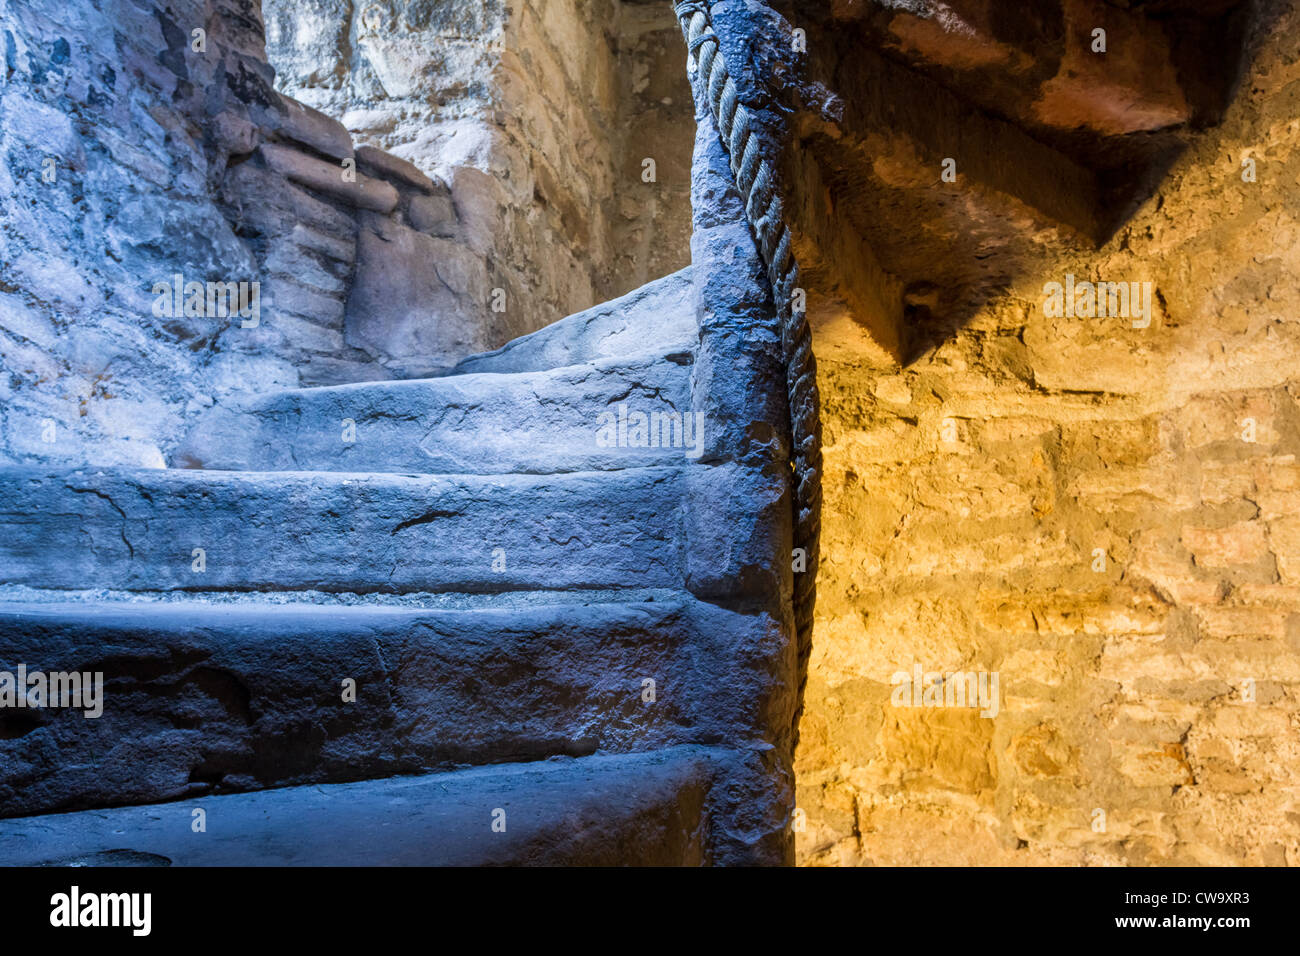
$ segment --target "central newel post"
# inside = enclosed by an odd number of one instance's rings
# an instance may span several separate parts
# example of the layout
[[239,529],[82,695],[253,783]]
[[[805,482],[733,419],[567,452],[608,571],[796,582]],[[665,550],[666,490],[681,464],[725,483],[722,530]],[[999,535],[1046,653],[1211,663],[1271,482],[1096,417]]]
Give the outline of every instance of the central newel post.
[[721,743],[735,749],[735,764],[711,796],[717,863],[784,864],[793,863],[794,779],[792,770],[794,731],[800,685],[794,601],[791,440],[781,319],[727,154],[697,73],[692,77],[698,123],[692,174],[693,233],[691,247],[700,338],[692,382],[693,407],[704,412],[705,450],[689,473],[692,499],[687,510],[688,588],[700,599],[744,614],[750,626],[705,630],[713,637],[698,659],[710,661],[695,692],[707,697]]

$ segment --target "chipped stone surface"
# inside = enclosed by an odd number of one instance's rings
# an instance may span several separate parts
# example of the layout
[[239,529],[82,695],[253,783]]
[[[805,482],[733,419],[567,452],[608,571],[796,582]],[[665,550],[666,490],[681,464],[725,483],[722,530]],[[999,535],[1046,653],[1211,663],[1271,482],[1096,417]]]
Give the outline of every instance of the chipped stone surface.
[[[512,590],[681,586],[685,559],[682,547],[683,468],[634,468],[611,474],[426,476],[334,473],[249,473],[164,469],[44,474],[21,468],[0,469],[0,527],[7,529],[0,551],[7,582],[54,589],[78,588],[93,580],[98,586],[136,590],[205,589],[246,591],[315,589],[354,592],[443,591],[477,593]],[[194,571],[194,548],[205,549],[205,570]],[[493,549],[505,552],[504,569],[495,571]]]
[[648,341],[667,346],[669,355],[689,355],[698,345],[699,337],[693,269],[688,268],[651,283],[624,296],[596,306],[513,341],[494,351],[462,360],[452,371],[457,374],[485,372],[503,373],[537,371],[552,367],[579,365],[635,353]]
[[356,275],[347,300],[346,336],[348,344],[377,357],[398,377],[422,377],[447,371],[459,358],[482,352],[502,337],[492,306],[491,280],[480,257],[454,239],[437,238],[379,216],[364,217],[358,234]]
[[[87,720],[75,711],[6,712],[6,736],[0,743],[0,817],[188,798],[298,784],[345,781],[474,765],[649,751],[701,739],[701,729],[752,718],[758,709],[745,682],[699,671],[695,648],[742,640],[756,648],[771,640],[774,624],[764,617],[726,611],[678,596],[638,602],[557,603],[540,593],[512,608],[483,597],[458,609],[336,604],[206,603],[200,600],[0,604],[0,643],[8,655],[54,670],[104,673],[103,717]],[[642,699],[642,680],[656,679],[655,706]],[[345,680],[353,681],[354,700],[347,700]]]
[[286,147],[264,143],[258,150],[272,170],[303,186],[360,208],[384,214],[392,212],[398,204],[398,193],[390,184],[360,175],[350,179],[345,179],[341,168]]

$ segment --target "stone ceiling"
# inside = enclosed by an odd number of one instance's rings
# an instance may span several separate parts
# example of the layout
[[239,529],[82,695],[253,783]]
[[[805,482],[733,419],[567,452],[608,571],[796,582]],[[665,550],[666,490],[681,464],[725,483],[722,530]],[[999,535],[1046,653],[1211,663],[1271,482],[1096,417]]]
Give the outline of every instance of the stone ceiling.
[[1247,57],[1242,41],[1252,5],[1235,0],[1110,3],[1093,0],[1035,0],[1013,4],[984,0],[775,0],[770,6],[721,4],[714,16],[731,21],[740,44],[729,56],[753,64],[748,81],[761,85],[790,131],[783,157],[813,324],[842,326],[874,360],[905,363],[949,336],[1026,266],[1104,242],[1148,196],[1196,132],[1218,121]]

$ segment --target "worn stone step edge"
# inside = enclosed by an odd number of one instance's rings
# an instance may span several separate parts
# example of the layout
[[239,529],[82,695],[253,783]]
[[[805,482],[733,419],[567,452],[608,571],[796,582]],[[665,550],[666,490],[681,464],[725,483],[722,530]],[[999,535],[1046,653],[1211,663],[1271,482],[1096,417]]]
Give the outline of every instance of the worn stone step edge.
[[197,607],[296,608],[334,608],[403,610],[417,612],[444,611],[465,612],[590,605],[667,602],[689,599],[693,596],[679,589],[634,587],[606,589],[528,590],[497,592],[445,592],[361,593],[306,590],[288,591],[117,590],[104,588],[52,589],[0,583],[0,610],[19,605],[77,604],[91,603],[108,607],[148,607],[187,604]]
[[606,473],[468,476],[123,469],[51,473],[26,467],[0,468],[0,582],[46,588],[100,587],[127,590],[308,590],[359,592],[450,591],[457,592],[683,586],[684,514],[690,489],[681,469],[649,468]]
[[689,267],[648,283],[625,295],[569,316],[539,330],[511,341],[497,350],[468,357],[447,371],[447,375],[487,372],[527,372],[580,364],[604,358],[614,358],[645,349],[648,341],[693,353],[698,344],[699,336],[692,276],[694,271]]
[[342,784],[296,787],[143,806],[50,815],[0,821],[0,859],[9,865],[346,866],[451,865],[671,865],[712,863],[708,817],[712,787],[726,767],[728,754],[720,749],[691,746],[635,755],[599,756]]
[[458,474],[544,474],[676,465],[701,457],[706,447],[704,414],[691,409],[690,355],[668,359],[659,351],[627,358],[528,373],[482,373],[445,378],[376,382],[274,392],[216,406],[204,414],[172,456],[173,464],[185,468],[264,471],[291,470]]
[[335,782],[466,765],[540,759],[551,756],[642,751],[676,744],[710,742],[755,708],[745,661],[782,645],[779,626],[766,615],[736,613],[681,596],[676,601],[447,610],[344,606],[207,605],[196,602],[0,604],[0,681],[51,688],[75,674],[76,697],[51,701],[44,690],[33,706],[0,708],[0,817],[136,803],[312,782]]

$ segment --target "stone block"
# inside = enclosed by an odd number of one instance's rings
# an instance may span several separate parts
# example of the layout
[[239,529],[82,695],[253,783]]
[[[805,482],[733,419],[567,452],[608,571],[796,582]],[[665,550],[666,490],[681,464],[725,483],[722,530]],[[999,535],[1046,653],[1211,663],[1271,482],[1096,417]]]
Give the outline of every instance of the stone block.
[[274,144],[263,144],[258,150],[272,170],[299,184],[350,205],[384,214],[391,213],[398,203],[398,192],[388,183],[356,173],[353,181],[346,179],[342,165],[334,165],[287,147]]
[[374,177],[387,180],[417,189],[427,193],[446,192],[445,186],[440,190],[436,189],[434,181],[415,165],[395,155],[368,145],[357,147],[356,158],[359,166]]
[[415,229],[438,237],[449,238],[455,234],[458,223],[453,203],[448,195],[415,195],[408,200],[406,212],[408,220]]
[[352,158],[354,154],[351,137],[342,123],[307,105],[285,96],[280,96],[280,103],[284,110],[279,130],[282,135],[297,142],[311,147],[321,153],[339,160]]
[[491,348],[492,297],[484,261],[458,243],[432,237],[392,222],[371,221],[359,231],[356,271],[347,306],[347,342],[369,352],[409,377],[444,372],[465,356]]
[[1220,528],[1188,527],[1182,531],[1182,542],[1193,554],[1198,566],[1212,568],[1228,568],[1252,564],[1264,557],[1269,551],[1265,525],[1257,521],[1245,521]]

